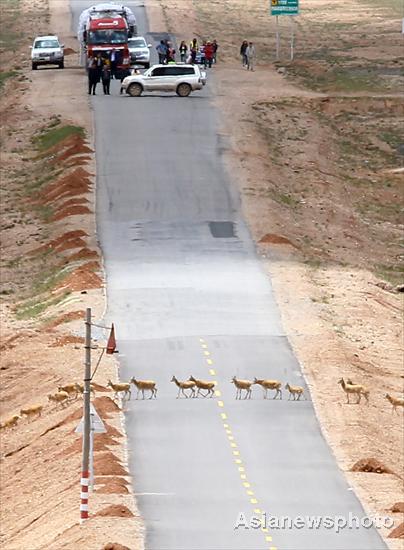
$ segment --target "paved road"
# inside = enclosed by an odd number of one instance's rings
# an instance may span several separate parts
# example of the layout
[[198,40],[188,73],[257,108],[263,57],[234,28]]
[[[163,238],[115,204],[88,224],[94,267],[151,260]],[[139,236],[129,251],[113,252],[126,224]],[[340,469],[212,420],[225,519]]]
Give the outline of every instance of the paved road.
[[[363,509],[341,474],[319,428],[310,400],[299,402],[263,400],[259,387],[254,389],[252,401],[236,401],[234,388],[230,383],[231,376],[279,378],[290,383],[304,384],[300,369],[282,329],[269,280],[263,272],[242,216],[237,191],[225,172],[221,157],[227,140],[218,134],[217,113],[212,104],[212,86],[186,99],[166,95],[137,98],[120,97],[115,84],[113,96],[92,98],[95,118],[98,180],[97,203],[98,228],[105,259],[108,288],[108,318],[116,323],[120,353],[122,380],[132,376],[156,379],[158,386],[157,400],[131,400],[126,418],[132,470],[138,501],[147,526],[147,549],[152,550],[248,550],[277,548],[285,550],[379,550],[385,547],[375,529],[344,529],[339,533],[327,528],[235,529],[236,521],[266,513],[280,518],[313,515],[348,517],[348,513],[363,517]],[[214,399],[176,399],[176,389],[170,380],[174,373],[180,380],[192,375],[218,381]],[[136,7],[140,29],[147,29],[143,10]],[[86,2],[72,1],[75,18]]]

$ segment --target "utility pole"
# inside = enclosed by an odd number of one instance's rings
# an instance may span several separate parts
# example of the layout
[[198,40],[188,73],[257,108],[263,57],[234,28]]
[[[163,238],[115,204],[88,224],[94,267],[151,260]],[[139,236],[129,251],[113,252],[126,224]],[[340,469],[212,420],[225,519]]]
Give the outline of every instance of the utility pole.
[[90,392],[91,370],[91,308],[87,308],[85,322],[86,327],[85,334],[85,360],[84,381],[83,404],[83,409],[84,427],[83,432],[82,455],[81,490],[80,517],[81,523],[88,518],[89,471],[90,437],[91,424],[90,407]]

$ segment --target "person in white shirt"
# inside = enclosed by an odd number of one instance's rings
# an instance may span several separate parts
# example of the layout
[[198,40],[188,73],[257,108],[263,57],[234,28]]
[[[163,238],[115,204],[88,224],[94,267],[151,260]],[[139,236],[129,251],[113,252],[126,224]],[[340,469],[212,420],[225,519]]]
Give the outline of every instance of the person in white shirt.
[[255,71],[254,70],[256,52],[254,44],[250,41],[247,48],[246,47],[245,55],[247,59],[247,70]]

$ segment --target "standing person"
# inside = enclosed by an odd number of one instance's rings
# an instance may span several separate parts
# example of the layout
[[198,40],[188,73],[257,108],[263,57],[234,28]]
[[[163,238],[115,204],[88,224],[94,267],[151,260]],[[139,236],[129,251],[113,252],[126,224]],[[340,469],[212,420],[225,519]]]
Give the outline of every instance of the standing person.
[[99,72],[96,59],[92,59],[91,64],[88,69],[88,94],[96,95],[96,88],[97,84],[99,81]]
[[102,80],[104,95],[110,95],[111,70],[109,60],[105,60],[104,64],[102,68]]
[[184,40],[180,43],[179,50],[181,62],[185,62],[187,58],[187,54],[188,48]]
[[256,53],[254,44],[250,41],[246,50],[247,64],[247,70],[255,71],[254,70],[254,68]]
[[198,43],[196,38],[195,38],[191,41],[190,45],[191,63],[194,64],[195,64],[196,60],[196,56],[199,48]]
[[240,54],[242,61],[242,66],[245,67],[247,66],[248,62],[246,54],[246,51],[248,47],[248,42],[245,40],[244,40],[241,45],[240,50]]
[[164,64],[166,59],[167,49],[166,45],[164,41],[162,39],[156,48],[159,58],[159,64]]
[[93,64],[94,60],[93,56],[90,55],[87,59],[86,67],[87,69],[87,73]]
[[111,78],[115,78],[117,63],[117,54],[115,48],[113,48],[110,55],[111,69]]
[[167,48],[167,52],[166,59],[167,63],[175,63],[175,50],[172,46],[170,42],[167,42],[166,44]]
[[213,60],[214,54],[214,50],[213,46],[211,42],[207,42],[207,43],[204,49],[205,59],[205,69],[207,64],[211,69]]
[[205,55],[206,41],[204,40],[201,47],[199,48],[200,56],[200,64],[203,64],[205,69],[206,69],[207,66],[206,59]]
[[217,53],[218,47],[219,47],[217,42],[215,38],[212,43],[213,49],[213,61],[215,65],[217,62]]

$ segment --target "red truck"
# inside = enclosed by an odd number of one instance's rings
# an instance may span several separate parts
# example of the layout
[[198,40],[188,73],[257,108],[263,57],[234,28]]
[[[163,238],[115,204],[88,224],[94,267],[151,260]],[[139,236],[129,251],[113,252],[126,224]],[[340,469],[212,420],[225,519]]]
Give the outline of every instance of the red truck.
[[104,57],[112,58],[112,65],[114,74],[117,79],[122,79],[130,74],[130,55],[128,45],[129,30],[127,20],[121,16],[113,17],[99,17],[95,14],[89,16],[83,35],[83,41],[86,46],[87,57],[94,57],[99,53]]

